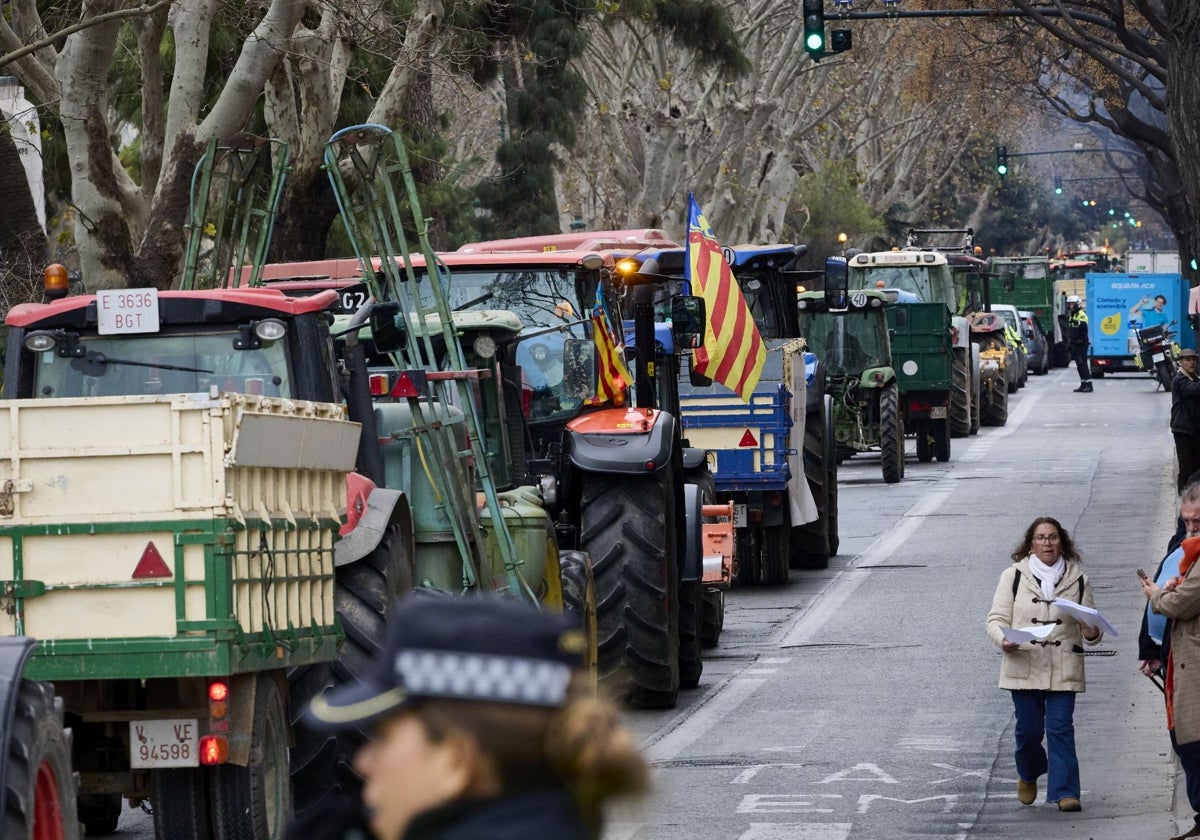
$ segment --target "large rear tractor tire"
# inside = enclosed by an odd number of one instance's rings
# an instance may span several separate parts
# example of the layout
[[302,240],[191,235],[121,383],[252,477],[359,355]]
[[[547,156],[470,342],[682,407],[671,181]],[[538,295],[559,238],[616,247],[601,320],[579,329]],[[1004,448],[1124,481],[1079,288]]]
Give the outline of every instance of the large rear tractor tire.
[[669,470],[641,477],[592,473],[584,476],[581,500],[581,544],[592,558],[598,597],[598,620],[600,644],[600,679],[615,695],[623,696],[631,705],[654,708],[675,706],[680,685],[679,662],[679,593],[673,480]]
[[209,812],[209,769],[204,767],[150,770],[150,796],[155,835],[158,840],[212,840],[211,823]]
[[685,486],[685,499],[687,535],[687,557],[694,557],[699,565],[693,578],[687,579],[681,577],[679,593],[679,662],[680,684],[682,688],[695,688],[699,683],[703,668],[701,636],[703,584],[702,580],[703,530],[703,520],[704,488],[688,482]]
[[981,421],[982,425],[999,427],[1006,425],[1008,410],[1008,395],[1005,386],[1001,383],[985,390],[983,402],[981,406]]
[[249,763],[245,766],[226,764],[217,766],[211,780],[212,801],[211,806],[215,840],[279,840],[283,835],[284,826],[292,815],[292,787],[289,774],[288,749],[288,722],[283,699],[275,679],[267,672],[257,678],[251,735]]
[[762,529],[763,582],[767,585],[780,586],[788,583],[791,553],[790,545],[791,525],[790,505],[785,497],[783,501],[783,523]]
[[971,355],[970,372],[972,392],[970,436],[978,434],[981,426],[981,404],[983,397],[982,392],[980,346],[973,342],[971,346]]
[[951,389],[949,409],[949,423],[950,433],[955,437],[964,437],[970,434],[972,411],[971,401],[972,393],[969,367],[970,357],[970,348],[955,348],[953,352],[951,375]]
[[577,617],[585,639],[584,652],[584,668],[594,681],[598,667],[598,612],[596,588],[590,556],[586,552],[575,550],[561,550],[558,555],[559,566],[563,597],[564,611]]
[[724,603],[724,590],[715,587],[707,586],[703,588],[702,605],[702,620],[701,641],[703,647],[710,648],[718,645],[720,636],[723,629],[725,604]]
[[7,840],[77,840],[80,835],[77,815],[77,783],[71,767],[71,739],[69,730],[64,728],[64,708],[61,698],[56,697],[52,683],[23,680],[15,687],[18,692],[13,721],[7,744],[7,772],[5,778],[5,805],[0,835]]
[[818,363],[811,388],[820,389],[821,399],[812,402],[817,408],[806,412],[803,445],[803,465],[806,479],[818,512],[818,518],[812,522],[794,526],[790,544],[791,568],[826,568],[830,557],[836,549],[830,547],[830,526],[836,527],[836,458],[831,458],[830,453],[835,451],[835,442],[828,439],[832,434],[832,425],[828,420],[832,413],[832,399],[824,394],[824,367]]
[[385,531],[378,546],[365,557],[336,569],[335,608],[347,636],[334,662],[297,667],[288,672],[289,706],[294,737],[290,754],[291,772],[298,813],[314,807],[328,794],[357,791],[362,783],[350,765],[354,754],[371,734],[367,728],[349,728],[337,733],[318,731],[306,725],[303,715],[314,696],[331,687],[356,683],[368,673],[386,638],[386,622],[392,606],[399,597],[414,588],[412,562],[403,530],[394,522]]
[[903,422],[900,415],[898,390],[894,381],[883,388],[879,393],[880,409],[880,432],[882,473],[885,483],[898,483],[904,476],[904,449]]
[[83,824],[86,836],[97,836],[111,834],[116,832],[123,807],[123,801],[120,794],[79,794],[77,798],[79,821]]

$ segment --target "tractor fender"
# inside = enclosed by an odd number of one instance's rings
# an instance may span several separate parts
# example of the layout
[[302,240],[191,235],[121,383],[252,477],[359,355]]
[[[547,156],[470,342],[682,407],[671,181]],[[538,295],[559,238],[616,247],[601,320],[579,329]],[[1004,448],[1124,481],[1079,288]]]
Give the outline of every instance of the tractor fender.
[[361,509],[349,530],[341,534],[341,538],[334,546],[335,566],[343,566],[356,561],[370,554],[380,543],[387,529],[394,524],[398,525],[403,536],[409,557],[414,556],[414,530],[410,505],[407,497],[402,491],[373,486],[368,491],[358,493],[358,504]]
[[0,637],[0,724],[3,728],[0,732],[0,791],[6,790],[8,740],[11,734],[17,699],[25,664],[35,644],[35,639],[22,636]]
[[698,469],[707,463],[708,450],[695,447],[685,447],[683,450],[683,466],[685,471],[689,471]]
[[703,577],[703,503],[702,490],[699,485],[689,483],[684,485],[684,504],[686,516],[686,544],[683,567],[681,573],[681,581],[686,582],[695,580]]
[[[612,474],[643,474],[661,471],[672,464],[674,450],[679,438],[676,418],[665,412],[656,412],[656,420],[647,433],[610,433],[602,431],[578,431],[568,428],[566,434],[569,461],[577,468],[586,472]],[[653,465],[649,470],[647,464]]]
[[885,387],[896,379],[893,367],[888,366],[868,368],[862,372],[860,378],[860,387],[867,389],[879,389]]

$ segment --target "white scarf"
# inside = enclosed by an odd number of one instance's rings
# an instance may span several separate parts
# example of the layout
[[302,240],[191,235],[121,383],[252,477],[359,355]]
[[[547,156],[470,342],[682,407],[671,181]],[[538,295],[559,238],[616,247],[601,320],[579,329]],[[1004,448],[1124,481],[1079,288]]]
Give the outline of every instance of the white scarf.
[[1030,568],[1033,575],[1040,583],[1044,598],[1049,601],[1053,600],[1055,590],[1065,571],[1065,559],[1060,555],[1054,564],[1048,566],[1038,559],[1035,555],[1031,554],[1028,558]]

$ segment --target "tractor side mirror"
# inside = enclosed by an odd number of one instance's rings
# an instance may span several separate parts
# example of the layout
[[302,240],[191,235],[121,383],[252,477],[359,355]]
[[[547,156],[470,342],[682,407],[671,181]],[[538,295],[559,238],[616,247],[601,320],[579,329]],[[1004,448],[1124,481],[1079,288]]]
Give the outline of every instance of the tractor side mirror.
[[838,256],[831,256],[826,258],[824,274],[824,289],[831,290],[845,290],[848,286],[848,263],[846,257]]
[[588,400],[596,397],[598,380],[596,347],[594,342],[588,339],[568,339],[564,342],[563,353],[563,381],[564,391],[568,396],[582,400]]
[[399,301],[385,301],[372,304],[369,316],[369,322],[376,351],[383,353],[392,352],[403,348],[406,343],[407,323]]
[[678,347],[695,348],[703,345],[706,323],[706,310],[704,298],[697,296],[676,295],[671,300],[672,334]]

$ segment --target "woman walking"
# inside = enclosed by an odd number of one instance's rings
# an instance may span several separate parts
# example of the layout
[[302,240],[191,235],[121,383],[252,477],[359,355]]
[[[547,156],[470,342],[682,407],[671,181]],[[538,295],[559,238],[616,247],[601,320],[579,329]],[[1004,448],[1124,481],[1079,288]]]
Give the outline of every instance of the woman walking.
[[[1025,805],[1034,804],[1038,794],[1037,779],[1047,775],[1046,800],[1064,811],[1081,811],[1079,766],[1076,753],[1073,720],[1076,693],[1085,691],[1083,644],[1094,645],[1101,641],[1102,629],[1082,623],[1051,603],[1058,597],[1094,608],[1093,592],[1082,570],[1080,557],[1067,531],[1053,517],[1039,517],[1027,528],[1019,546],[1011,555],[1012,564],[1001,574],[986,623],[988,637],[1004,652],[999,685],[1011,691],[1015,712],[1015,754],[1018,800]],[[1048,635],[1029,642],[1014,643],[1005,638],[1001,628],[1038,629],[1043,632],[1049,627]]]

